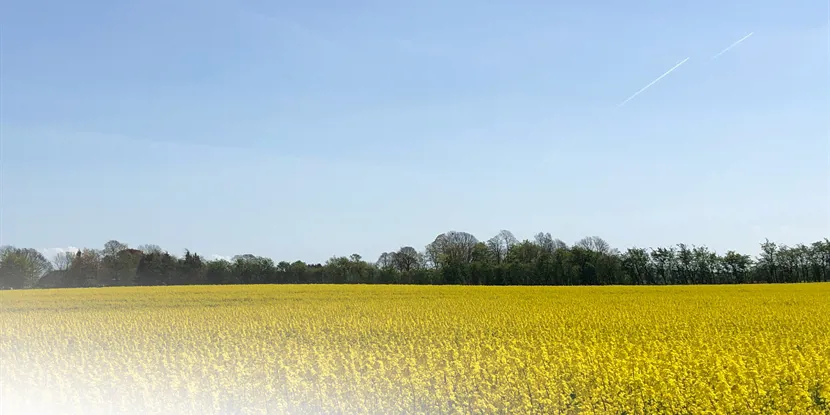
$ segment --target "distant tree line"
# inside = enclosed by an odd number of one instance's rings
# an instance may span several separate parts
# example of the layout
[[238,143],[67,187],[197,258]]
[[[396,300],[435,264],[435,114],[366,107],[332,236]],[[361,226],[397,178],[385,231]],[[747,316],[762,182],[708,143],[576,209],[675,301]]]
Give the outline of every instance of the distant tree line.
[[50,260],[34,248],[0,247],[0,287],[9,289],[141,285],[236,284],[447,284],[470,285],[650,285],[823,282],[830,281],[830,240],[826,239],[807,245],[786,246],[767,241],[761,244],[761,254],[756,257],[729,251],[721,255],[703,246],[678,245],[653,249],[633,248],[620,252],[598,237],[587,237],[570,246],[546,233],[539,233],[531,240],[519,241],[510,231],[503,231],[486,241],[480,241],[469,233],[452,231],[440,235],[422,251],[408,246],[383,254],[373,263],[365,261],[357,253],[347,257],[333,257],[323,264],[312,264],[301,261],[275,263],[272,259],[249,254],[239,255],[230,260],[209,260],[187,250],[183,256],[176,256],[155,245],[145,245],[132,249],[125,244],[114,240],[107,242],[102,249],[82,249],[74,253],[63,253]]

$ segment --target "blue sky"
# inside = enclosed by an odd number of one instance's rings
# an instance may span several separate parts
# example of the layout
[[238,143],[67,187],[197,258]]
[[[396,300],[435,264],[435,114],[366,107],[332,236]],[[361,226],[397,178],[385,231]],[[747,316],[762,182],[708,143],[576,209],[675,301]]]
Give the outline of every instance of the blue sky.
[[[136,245],[153,242],[177,254],[188,248],[209,256],[251,253],[282,259],[320,260],[356,252],[368,259],[406,244],[420,249],[442,231],[464,230],[484,240],[507,228],[523,239],[543,230],[570,243],[589,235],[600,235],[615,247],[658,247],[682,242],[754,253],[764,237],[791,245],[830,236],[830,30],[827,0],[693,1],[519,1],[425,0],[414,2],[383,2],[375,0],[282,2],[214,0],[72,1],[0,0],[0,133],[2,137],[0,243],[54,250],[68,246],[100,248],[110,238]],[[622,107],[616,105],[688,56],[686,63]],[[710,58],[751,31],[755,35],[716,59]]]

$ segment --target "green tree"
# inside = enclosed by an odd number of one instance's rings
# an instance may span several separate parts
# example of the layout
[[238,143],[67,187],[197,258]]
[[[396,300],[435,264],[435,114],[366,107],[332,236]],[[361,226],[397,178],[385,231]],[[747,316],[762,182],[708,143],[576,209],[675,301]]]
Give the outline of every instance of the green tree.
[[159,252],[154,250],[143,255],[137,265],[135,281],[136,285],[167,285],[177,280],[178,260],[167,252]]
[[752,282],[751,278],[752,260],[749,255],[743,255],[730,250],[723,257],[720,262],[723,276],[722,281],[728,283],[747,283]]
[[53,269],[52,263],[47,259],[37,250],[30,248],[18,248],[11,246],[0,247],[0,287],[17,289],[34,287],[40,278],[49,272]]
[[200,284],[205,282],[205,277],[206,267],[201,257],[197,254],[186,250],[184,256],[178,260],[178,269],[176,282],[180,284]]
[[102,273],[102,260],[100,251],[92,249],[85,248],[78,251],[73,259],[71,269],[68,271],[66,281],[69,286],[76,287],[90,287],[102,284],[102,280],[106,281],[106,277]]
[[101,282],[108,285],[127,285],[132,284],[135,279],[138,264],[144,254],[143,251],[136,249],[130,249],[127,244],[115,240],[111,240],[106,243],[100,252],[101,258]]
[[58,270],[50,273],[52,265],[36,249],[0,248],[0,285],[8,288],[51,287],[59,285],[77,287],[134,282],[143,285],[183,284],[324,283],[355,284],[359,283],[408,284],[532,285],[683,284],[764,283],[830,281],[830,240],[787,246],[767,241],[761,244],[761,253],[756,262],[748,255],[728,251],[722,256],[706,247],[681,244],[653,249],[631,248],[622,253],[598,236],[583,238],[571,247],[547,233],[537,233],[532,240],[519,241],[507,230],[484,242],[479,242],[471,233],[450,231],[439,235],[421,253],[408,245],[382,254],[374,264],[368,263],[358,254],[331,257],[325,264],[310,264],[300,261],[275,263],[272,259],[249,254],[238,255],[231,261],[204,261],[199,254],[186,250],[183,258],[176,258],[155,245],[146,245],[137,250],[115,240],[107,242],[102,250],[83,249],[74,254],[57,258]]
[[223,259],[207,262],[205,269],[205,283],[210,284],[227,284],[233,282],[232,270],[232,266],[230,262]]

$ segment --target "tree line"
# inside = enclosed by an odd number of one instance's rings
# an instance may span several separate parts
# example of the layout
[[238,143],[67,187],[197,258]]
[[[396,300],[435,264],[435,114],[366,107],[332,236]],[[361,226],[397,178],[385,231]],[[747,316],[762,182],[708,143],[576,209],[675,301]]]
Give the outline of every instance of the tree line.
[[49,259],[34,248],[0,247],[0,287],[7,289],[110,286],[140,285],[237,284],[446,284],[469,285],[652,285],[823,282],[830,281],[830,239],[825,239],[808,245],[784,246],[767,240],[761,244],[761,253],[756,257],[731,251],[719,254],[704,246],[679,245],[652,249],[632,248],[622,251],[613,248],[599,236],[587,237],[570,246],[546,233],[539,233],[531,240],[520,241],[510,232],[505,230],[485,241],[480,241],[470,233],[451,231],[438,236],[421,251],[409,246],[381,254],[375,262],[366,262],[358,253],[347,257],[333,257],[322,264],[299,261],[275,263],[272,259],[250,254],[238,255],[229,260],[222,259],[210,260],[186,250],[183,256],[176,256],[155,245],[145,245],[134,248],[115,240],[108,241],[101,249],[84,248],[74,253],[66,252]]

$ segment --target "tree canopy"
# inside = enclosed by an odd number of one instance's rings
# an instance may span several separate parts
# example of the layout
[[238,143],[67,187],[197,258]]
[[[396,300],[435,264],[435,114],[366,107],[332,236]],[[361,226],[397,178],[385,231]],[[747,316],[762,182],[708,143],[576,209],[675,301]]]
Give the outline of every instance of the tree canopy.
[[127,244],[114,240],[106,242],[102,249],[83,248],[73,255],[63,253],[50,261],[34,248],[0,247],[0,287],[7,288],[116,286],[135,285],[240,284],[441,284],[482,285],[645,285],[830,282],[830,239],[787,247],[767,240],[761,244],[761,253],[756,257],[731,251],[720,254],[704,246],[690,246],[682,243],[671,247],[614,249],[602,238],[595,236],[587,237],[570,246],[548,233],[539,233],[531,240],[520,241],[511,232],[504,230],[484,242],[467,232],[450,231],[439,235],[421,251],[407,245],[382,254],[375,262],[368,262],[357,254],[332,257],[323,264],[281,261],[250,254],[237,255],[231,260],[208,260],[188,250],[178,257],[155,245],[144,245],[132,250]]

